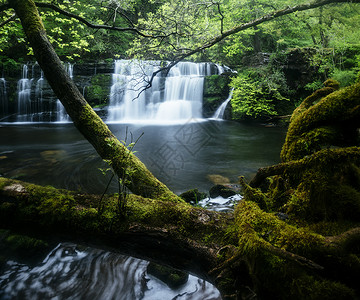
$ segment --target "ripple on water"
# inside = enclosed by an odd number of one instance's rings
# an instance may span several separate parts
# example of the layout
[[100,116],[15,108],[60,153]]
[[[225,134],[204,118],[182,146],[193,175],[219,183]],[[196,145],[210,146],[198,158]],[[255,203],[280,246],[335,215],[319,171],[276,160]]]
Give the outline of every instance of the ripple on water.
[[54,299],[58,300],[65,299],[92,299],[107,300],[111,299],[122,300],[156,300],[160,299],[215,300],[222,299],[217,289],[209,283],[190,274],[187,283],[177,289],[173,290],[156,278],[147,274],[146,269],[149,262],[131,257],[92,248],[81,248],[71,243],[61,243],[54,249],[47,256],[39,265],[32,267],[12,261],[8,261],[4,271],[0,276],[0,298],[5,300],[14,299]]

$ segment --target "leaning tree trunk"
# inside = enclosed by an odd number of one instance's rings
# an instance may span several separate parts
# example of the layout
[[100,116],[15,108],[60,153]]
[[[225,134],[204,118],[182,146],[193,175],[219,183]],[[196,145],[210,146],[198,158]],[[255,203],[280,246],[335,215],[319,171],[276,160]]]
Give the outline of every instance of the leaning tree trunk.
[[8,3],[13,8],[20,19],[28,40],[34,52],[35,56],[49,83],[53,90],[64,106],[76,127],[93,146],[98,153],[104,160],[108,160],[114,170],[120,177],[124,177],[124,170],[131,175],[131,179],[127,181],[127,187],[134,193],[146,197],[150,197],[156,199],[165,199],[175,201],[180,201],[180,199],[168,189],[165,185],[155,178],[142,162],[127,149],[114,135],[107,126],[88,104],[78,89],[65,70],[62,63],[57,55],[48,39],[36,6],[32,0],[9,0]]

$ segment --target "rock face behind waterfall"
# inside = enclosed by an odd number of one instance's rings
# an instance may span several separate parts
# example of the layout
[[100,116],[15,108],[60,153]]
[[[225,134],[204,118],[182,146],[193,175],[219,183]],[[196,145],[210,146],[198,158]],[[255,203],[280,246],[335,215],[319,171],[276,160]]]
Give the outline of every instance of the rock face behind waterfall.
[[[0,122],[14,122],[18,121],[33,122],[50,122],[63,120],[60,115],[61,105],[43,76],[40,68],[36,62],[31,62],[26,64],[8,64],[0,69],[3,78],[1,78],[0,103]],[[107,108],[110,102],[111,94],[111,89],[115,67],[115,61],[111,59],[104,61],[98,61],[72,64],[64,63],[65,66],[69,71],[78,88],[90,105],[94,107],[98,114],[106,120],[108,112]],[[227,96],[227,89],[228,77],[223,75],[206,76],[204,82],[204,102],[202,110],[204,117],[210,117]],[[23,89],[24,96],[20,105],[19,84],[22,78],[26,85]],[[19,114],[28,114],[21,118]],[[210,72],[213,74],[217,72]]]
[[[228,96],[230,91],[229,86],[231,73],[226,72],[220,75],[214,75],[206,77],[204,83],[203,111],[204,117],[212,117],[217,108],[221,105]],[[224,119],[231,119],[231,107],[232,106],[228,105],[224,115]]]
[[[7,103],[7,113],[3,112],[0,104],[0,111],[1,121],[6,122],[10,122],[19,121],[19,113],[25,113],[34,115],[30,117],[23,117],[22,121],[42,121],[46,122],[53,121],[57,121],[57,115],[59,108],[59,102],[45,78],[43,78],[42,71],[37,63],[32,62],[25,64],[15,64],[4,66],[2,72],[3,76],[6,81]],[[69,70],[71,65],[71,76],[79,89],[92,106],[97,106],[106,105],[110,89],[111,79],[111,75],[113,71],[113,60],[106,62],[99,62],[75,64],[69,64],[65,63],[65,67]],[[26,103],[20,105],[19,86],[20,79],[25,79],[28,85],[27,99],[23,99]],[[25,107],[19,112],[19,105]],[[4,99],[0,99],[0,103],[4,103]],[[26,72],[23,71],[26,66]]]

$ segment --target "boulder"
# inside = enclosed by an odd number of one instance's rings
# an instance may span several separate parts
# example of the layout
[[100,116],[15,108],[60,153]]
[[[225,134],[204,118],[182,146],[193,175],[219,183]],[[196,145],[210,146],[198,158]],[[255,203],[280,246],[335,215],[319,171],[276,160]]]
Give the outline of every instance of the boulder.
[[209,192],[211,198],[215,198],[219,196],[226,198],[236,195],[236,192],[233,190],[223,185],[216,185],[212,187]]
[[188,203],[195,204],[199,202],[201,200],[208,197],[207,193],[199,192],[198,189],[191,189],[181,194],[180,197],[186,201]]
[[147,267],[147,273],[159,279],[169,286],[170,288],[175,289],[186,283],[188,280],[188,274],[184,272],[162,265],[157,264],[153,262],[150,262]]

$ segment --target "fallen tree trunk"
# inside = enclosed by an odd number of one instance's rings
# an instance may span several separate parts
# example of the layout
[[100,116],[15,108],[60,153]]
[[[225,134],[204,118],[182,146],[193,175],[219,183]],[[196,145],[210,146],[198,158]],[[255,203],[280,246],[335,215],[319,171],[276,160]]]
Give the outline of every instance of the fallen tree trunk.
[[304,299],[302,293],[292,286],[294,280],[307,285],[307,289],[320,289],[316,292],[323,295],[325,287],[348,296],[356,294],[353,283],[335,275],[340,269],[357,276],[360,268],[353,256],[359,241],[359,228],[333,237],[325,237],[305,228],[297,227],[279,219],[273,214],[264,212],[252,201],[242,201],[237,207],[235,213],[219,213],[191,206],[185,203],[175,203],[167,201],[155,200],[129,194],[126,209],[128,216],[119,215],[116,205],[116,196],[107,196],[101,200],[103,207],[102,212],[98,211],[100,196],[82,194],[48,187],[44,187],[0,177],[0,227],[30,232],[35,232],[87,243],[99,247],[110,247],[126,254],[153,261],[192,273],[216,285],[222,294],[223,299],[244,299],[255,296],[259,299],[269,299],[266,295],[272,295],[278,299],[288,299],[289,294],[294,299]]

